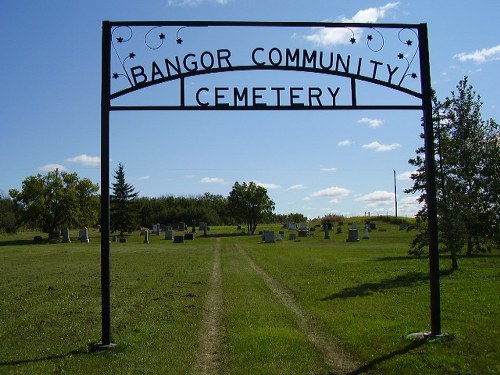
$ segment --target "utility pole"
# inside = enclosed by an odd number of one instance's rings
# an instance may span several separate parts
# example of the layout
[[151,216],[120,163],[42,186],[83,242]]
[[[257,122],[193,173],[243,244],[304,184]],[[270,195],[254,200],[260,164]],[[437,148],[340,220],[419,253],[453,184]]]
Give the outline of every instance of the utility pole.
[[395,217],[397,221],[398,215],[397,199],[397,195],[396,178],[396,172],[397,171],[393,170],[394,174],[394,195],[395,213]]

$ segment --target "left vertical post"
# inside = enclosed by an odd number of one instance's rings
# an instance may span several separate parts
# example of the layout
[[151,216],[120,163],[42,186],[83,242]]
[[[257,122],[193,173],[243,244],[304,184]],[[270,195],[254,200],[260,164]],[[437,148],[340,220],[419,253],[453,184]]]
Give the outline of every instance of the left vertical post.
[[101,342],[95,346],[98,349],[109,349],[116,345],[112,343],[111,334],[111,310],[110,287],[110,199],[109,162],[110,102],[110,94],[111,40],[111,23],[108,21],[103,21],[102,30],[102,57],[101,90],[101,203],[101,292],[102,314],[102,329]]

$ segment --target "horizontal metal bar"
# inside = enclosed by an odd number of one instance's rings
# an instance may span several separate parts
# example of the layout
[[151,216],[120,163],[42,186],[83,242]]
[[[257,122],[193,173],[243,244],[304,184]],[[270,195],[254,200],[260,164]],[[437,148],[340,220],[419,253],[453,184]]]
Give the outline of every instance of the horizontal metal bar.
[[168,110],[191,111],[262,111],[273,110],[277,111],[282,110],[335,110],[421,110],[424,108],[420,105],[358,105],[354,106],[350,105],[324,106],[240,106],[191,106],[111,106],[110,111],[159,111]]
[[339,28],[348,27],[371,28],[419,28],[420,24],[376,23],[360,23],[318,22],[300,22],[278,21],[263,22],[255,21],[108,21],[111,26],[171,26],[206,27],[284,27],[335,27]]

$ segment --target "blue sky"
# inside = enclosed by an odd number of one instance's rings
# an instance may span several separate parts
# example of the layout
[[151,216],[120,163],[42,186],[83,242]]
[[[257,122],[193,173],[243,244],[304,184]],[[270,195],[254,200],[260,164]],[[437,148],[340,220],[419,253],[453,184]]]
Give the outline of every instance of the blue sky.
[[[131,1],[3,0],[0,5],[0,54],[2,71],[0,77],[0,193],[4,195],[12,188],[20,188],[25,177],[57,168],[100,182],[101,21],[164,20],[356,22],[401,23],[428,23],[432,84],[442,100],[466,74],[483,101],[483,118],[499,119],[498,89],[500,85],[500,42],[497,18],[500,8],[497,0],[455,1],[402,0],[397,1],[167,0]],[[134,185],[141,196],[216,194],[227,195],[235,181],[255,181],[267,188],[278,213],[300,212],[311,218],[331,213],[353,215],[394,213],[393,170],[397,175],[399,215],[413,216],[417,209],[415,198],[404,194],[412,168],[407,162],[420,144],[420,111],[177,111],[155,112],[111,112],[111,169],[115,169],[120,161],[124,164],[127,181]],[[346,44],[320,29],[246,31],[245,30],[166,29],[165,45],[146,56],[140,53],[129,67],[166,57],[226,49],[231,51],[231,61],[249,61],[253,48],[296,48],[366,56],[366,35],[354,30],[357,45]],[[300,73],[248,72],[202,76],[187,83],[186,94],[193,103],[198,88],[205,87],[212,89],[199,95],[202,101],[214,101],[213,88],[269,86],[322,87],[325,93],[328,85],[323,76]],[[162,84],[120,99],[124,103],[164,104],[178,88]],[[387,100],[404,100],[373,85],[358,86],[358,99],[378,103]],[[384,62],[392,52],[388,34],[387,45],[381,53]],[[121,76],[111,84],[116,91],[127,81]],[[132,42],[119,52],[125,56],[137,48]],[[345,83],[338,79],[331,84],[345,93]],[[175,43],[176,36],[183,39],[182,46]],[[407,83],[418,88],[418,80]],[[404,57],[410,59],[411,51],[406,51]]]

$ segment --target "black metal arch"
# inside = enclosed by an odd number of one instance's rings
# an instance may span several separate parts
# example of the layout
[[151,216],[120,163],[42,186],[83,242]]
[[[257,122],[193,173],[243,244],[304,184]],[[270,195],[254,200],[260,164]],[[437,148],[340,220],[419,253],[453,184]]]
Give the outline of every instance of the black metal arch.
[[[110,99],[114,99],[139,90],[163,83],[180,80],[182,85],[184,79],[192,77],[228,72],[251,71],[291,71],[341,77],[350,79],[353,86],[356,80],[367,82],[401,92],[420,99],[422,98],[422,94],[404,87],[400,85],[386,82],[381,80],[355,74],[336,71],[330,71],[325,69],[321,69],[304,67],[295,67],[264,65],[260,66],[250,65],[245,66],[219,68],[215,68],[208,70],[200,70],[163,78],[137,85],[121,90],[110,95]],[[409,109],[421,109],[421,106],[413,106]],[[140,107],[131,107],[128,109],[140,109]],[[182,107],[177,107],[174,109],[186,109]],[[169,107],[163,108],[159,107],[158,109],[165,109]],[[111,108],[117,108],[116,105]]]
[[[98,348],[109,348],[114,346],[111,335],[110,270],[110,200],[109,131],[111,111],[146,110],[314,110],[322,109],[331,110],[357,110],[362,109],[385,110],[405,109],[410,110],[422,110],[424,126],[425,162],[427,177],[426,191],[428,214],[430,289],[431,309],[430,313],[431,327],[431,335],[437,336],[441,333],[439,270],[436,187],[432,114],[431,84],[427,28],[427,24],[378,24],[311,22],[250,22],[228,21],[103,21],[102,38],[101,116],[101,290],[102,312],[102,336]],[[242,66],[189,72],[147,83],[130,87],[111,94],[111,52],[113,28],[126,27],[150,27],[149,33],[152,29],[163,26],[190,27],[283,27],[306,28],[340,28],[344,29],[357,28],[374,30],[380,34],[379,29],[389,29],[412,30],[418,38],[418,49],[413,56],[419,58],[420,93],[401,86],[388,82],[355,74],[320,70],[302,67],[250,66]],[[352,101],[351,105],[317,107],[313,106],[269,106],[261,107],[244,106],[238,107],[216,106],[205,107],[186,106],[183,99],[184,91],[184,79],[198,75],[251,70],[263,71],[268,70],[294,71],[324,74],[343,77],[351,81]],[[161,83],[172,81],[180,79],[181,106],[122,106],[112,105],[111,100],[132,92]],[[421,100],[419,105],[358,105],[356,101],[356,81],[362,81],[392,89]],[[112,77],[117,78],[116,72]]]

